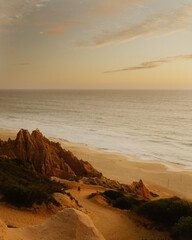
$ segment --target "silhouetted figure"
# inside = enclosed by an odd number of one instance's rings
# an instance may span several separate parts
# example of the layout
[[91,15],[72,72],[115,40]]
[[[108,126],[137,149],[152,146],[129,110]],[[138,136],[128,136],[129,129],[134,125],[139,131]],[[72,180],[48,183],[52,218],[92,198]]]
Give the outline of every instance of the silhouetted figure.
[[79,186],[78,188],[78,192],[80,193],[80,189],[81,190]]

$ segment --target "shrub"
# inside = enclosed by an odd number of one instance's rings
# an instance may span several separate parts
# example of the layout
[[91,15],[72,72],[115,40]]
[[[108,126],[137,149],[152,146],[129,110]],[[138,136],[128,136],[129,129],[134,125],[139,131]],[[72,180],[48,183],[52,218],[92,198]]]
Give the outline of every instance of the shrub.
[[179,223],[176,223],[173,227],[171,231],[171,235],[173,239],[178,240],[183,240],[183,239],[187,240],[191,240],[192,238],[192,217],[190,216],[186,217],[181,217],[178,222]]
[[171,198],[169,199],[161,199],[154,201],[152,201],[145,203],[137,208],[136,212],[141,215],[148,218],[156,223],[161,224],[165,226],[172,226],[183,216],[192,216],[192,204],[186,201],[182,200],[178,198]]
[[137,201],[133,198],[132,197],[128,197],[124,196],[124,197],[117,198],[113,203],[113,206],[117,208],[124,209],[129,209],[136,205],[137,205]]
[[43,175],[35,172],[31,169],[26,167],[21,160],[16,159],[12,160],[13,159],[7,159],[0,157],[0,192],[3,196],[5,201],[9,203],[18,206],[32,207],[33,203],[41,204],[43,202],[47,204],[51,202],[58,206],[58,204],[52,196],[53,192],[62,192],[65,187],[63,184],[53,181],[47,176],[43,176]]
[[124,194],[120,192],[111,190],[107,190],[109,191],[105,191],[104,194],[106,197],[107,197],[111,200],[116,200],[118,198],[124,197]]

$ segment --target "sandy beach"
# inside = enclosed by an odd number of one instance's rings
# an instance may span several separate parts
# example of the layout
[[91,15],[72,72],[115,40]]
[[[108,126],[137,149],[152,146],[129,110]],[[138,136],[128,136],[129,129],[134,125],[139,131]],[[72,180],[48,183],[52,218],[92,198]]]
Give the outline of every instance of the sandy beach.
[[[49,139],[57,142],[59,141],[65,150],[69,150],[80,159],[88,161],[106,177],[117,180],[122,183],[129,184],[140,179],[142,179],[145,184],[152,191],[156,193],[161,197],[169,197],[176,195],[191,200],[192,198],[191,189],[192,171],[183,170],[181,166],[174,164],[165,164],[153,161],[145,161],[135,156],[128,156],[115,153],[109,153],[102,149],[93,149],[81,144],[76,144],[66,141],[64,142],[59,139],[51,138]],[[98,191],[105,191],[104,187],[73,182],[69,182],[72,188],[68,190],[71,194],[79,203],[92,220],[97,229],[99,230],[106,240],[124,240],[128,237],[133,240],[148,239],[170,239],[167,232],[160,232],[154,229],[148,229],[139,224],[133,217],[129,216],[128,212],[113,208],[100,200],[88,199],[89,195]],[[35,212],[27,211],[8,206],[7,204],[1,203],[0,210],[1,219],[9,226],[22,227],[33,225],[40,225],[35,227],[35,235],[37,231],[43,240],[43,236],[41,232],[41,224],[51,216],[47,212],[42,211],[37,214]],[[0,130],[0,139],[7,140],[8,138],[15,139],[16,135],[16,132],[7,130]],[[16,233],[20,233],[20,230],[14,229],[8,229],[8,236],[12,240]],[[28,238],[28,230],[21,228],[23,239],[29,239],[34,240],[33,235]],[[80,185],[81,193],[76,189]],[[57,233],[51,230],[51,235],[56,234]]]
[[[63,142],[59,141],[66,150],[69,150],[75,154],[79,158],[89,162],[106,177],[120,181],[121,183],[130,184],[134,181],[139,181],[137,180],[142,179],[147,186],[152,191],[156,192],[161,197],[167,197],[175,195],[192,201],[192,191],[191,193],[192,185],[192,170],[185,170],[183,166],[176,164],[159,162],[154,160],[148,160],[150,161],[143,160],[138,157],[129,155],[125,155],[114,153],[105,152],[104,150],[100,149],[95,149],[85,146],[78,144],[74,144],[67,141]],[[51,140],[55,141],[57,140],[52,138]]]
[[[102,149],[96,149],[90,148],[84,145],[79,144],[75,144],[67,141],[61,141],[60,139],[50,138],[50,140],[58,142],[59,141],[66,150],[69,150],[80,159],[90,162],[96,169],[103,173],[103,175],[111,179],[115,179],[122,183],[129,184],[140,179],[142,179],[149,189],[154,192],[160,195],[160,197],[167,197],[175,195],[192,201],[192,191],[191,193],[192,185],[191,186],[192,179],[192,170],[188,170],[184,169],[184,166],[176,164],[166,163],[151,160],[149,161],[143,160],[138,157],[129,155],[125,155],[114,153],[109,153]],[[16,132],[7,130],[0,129],[0,139],[5,140],[9,138],[15,139]]]

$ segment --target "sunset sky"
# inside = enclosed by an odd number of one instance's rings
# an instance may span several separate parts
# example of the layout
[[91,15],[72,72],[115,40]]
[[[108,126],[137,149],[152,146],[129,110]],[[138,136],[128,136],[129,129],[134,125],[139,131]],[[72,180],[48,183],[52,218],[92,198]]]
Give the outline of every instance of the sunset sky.
[[192,0],[73,0],[0,0],[0,89],[48,89],[52,88],[57,89],[192,89]]

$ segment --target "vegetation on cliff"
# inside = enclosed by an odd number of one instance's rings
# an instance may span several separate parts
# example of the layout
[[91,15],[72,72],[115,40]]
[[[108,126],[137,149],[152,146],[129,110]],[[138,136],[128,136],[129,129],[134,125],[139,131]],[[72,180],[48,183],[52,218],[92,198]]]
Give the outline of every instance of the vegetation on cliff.
[[26,167],[21,160],[17,159],[11,159],[0,157],[0,190],[1,200],[17,206],[31,207],[34,203],[39,204],[45,203],[46,204],[52,203],[58,205],[58,204],[52,195],[55,192],[64,192],[64,185],[57,182],[51,181],[49,177],[35,172],[31,169]]

